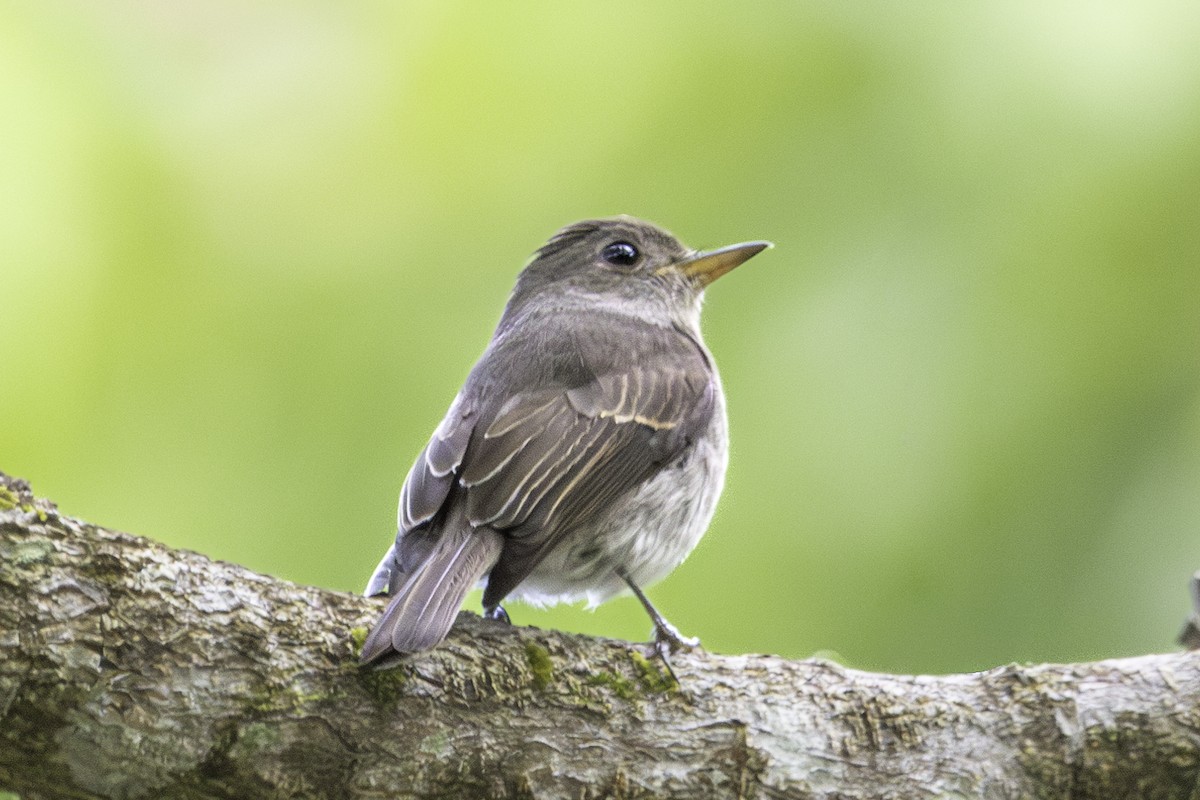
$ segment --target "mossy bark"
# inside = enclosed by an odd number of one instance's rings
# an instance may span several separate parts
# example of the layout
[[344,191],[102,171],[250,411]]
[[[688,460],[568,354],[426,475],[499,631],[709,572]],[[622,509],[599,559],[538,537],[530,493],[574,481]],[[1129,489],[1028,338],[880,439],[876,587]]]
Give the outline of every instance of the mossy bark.
[[677,689],[638,645],[490,623],[464,613],[446,644],[391,671],[360,671],[355,658],[365,628],[380,610],[378,601],[293,584],[65,517],[21,483],[0,475],[0,757],[0,790],[26,798],[737,798],[1193,798],[1200,794],[1200,653],[1180,653],[1076,665],[1008,666],[978,674],[936,677],[871,675],[823,662],[691,653],[673,659],[684,685]]

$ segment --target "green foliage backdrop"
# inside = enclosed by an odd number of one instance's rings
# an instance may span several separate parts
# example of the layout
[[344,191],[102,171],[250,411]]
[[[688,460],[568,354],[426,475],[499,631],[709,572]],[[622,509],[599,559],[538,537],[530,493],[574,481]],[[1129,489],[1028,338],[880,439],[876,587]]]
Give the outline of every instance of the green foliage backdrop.
[[[1200,561],[1200,7],[1193,3],[590,3],[80,2],[32,0],[0,9],[0,469],[26,477],[69,512],[302,582],[357,591],[391,537],[398,484],[488,337],[520,264],[557,227],[583,217],[628,212],[663,223],[695,247],[766,237],[778,246],[710,289],[705,326],[728,390],[734,448],[726,493],[714,525],[691,560],[650,592],[674,623],[718,651],[833,652],[852,665],[902,671],[968,670],[1016,660],[1086,659],[1170,648],[1186,609],[1185,580]],[[511,608],[515,621],[637,639],[649,631],[637,603],[624,598],[597,610]]]

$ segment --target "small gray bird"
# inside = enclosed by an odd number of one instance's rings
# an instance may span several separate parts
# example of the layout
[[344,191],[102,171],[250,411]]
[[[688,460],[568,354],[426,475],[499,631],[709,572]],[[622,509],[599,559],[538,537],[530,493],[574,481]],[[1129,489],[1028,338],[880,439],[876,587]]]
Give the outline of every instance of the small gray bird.
[[694,548],[712,518],[727,466],[727,422],[721,386],[713,359],[702,341],[699,322],[703,293],[707,285],[771,245],[755,241],[706,252],[692,251],[664,230],[644,221],[624,217],[579,222],[561,230],[535,254],[520,275],[491,341],[407,477],[400,495],[397,536],[371,577],[366,595],[391,594],[391,601],[364,643],[360,661],[379,664],[434,647],[446,637],[467,592],[486,576],[483,604],[486,617],[508,621],[500,602],[510,596],[541,605],[586,599],[594,606],[630,588],[652,618],[659,653],[698,643],[681,636],[653,607],[639,588],[667,576]]

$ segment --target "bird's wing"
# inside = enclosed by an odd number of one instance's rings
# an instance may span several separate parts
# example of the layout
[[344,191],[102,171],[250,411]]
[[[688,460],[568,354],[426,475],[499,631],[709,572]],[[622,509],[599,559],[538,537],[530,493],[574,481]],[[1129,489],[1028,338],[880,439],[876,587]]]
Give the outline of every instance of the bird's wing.
[[455,481],[456,474],[463,461],[477,417],[475,403],[459,393],[428,443],[417,458],[406,479],[401,492],[398,514],[398,523],[400,531],[409,531],[431,520],[443,506]]
[[503,401],[469,385],[456,399],[408,474],[400,495],[397,541],[371,580],[373,590],[395,585],[427,559],[442,534],[435,520],[452,503],[465,503],[466,521],[473,528],[487,526],[506,537],[504,552],[489,576],[485,604],[496,604],[529,574],[561,536],[669,463],[705,429],[715,410],[715,378],[704,353],[688,337],[660,341],[634,366],[585,374],[581,381],[518,391]]
[[429,524],[448,502],[478,417],[476,402],[459,393],[428,443],[415,460],[401,489],[398,512],[398,531],[395,543],[384,556],[371,579],[366,593],[370,595],[394,591],[399,583],[429,556],[436,544],[437,532],[428,530]]
[[506,400],[487,424],[474,434],[462,461],[459,481],[465,492],[467,518],[472,526],[487,526],[504,532],[507,540],[502,555],[489,576],[484,605],[495,605],[532,571],[562,534],[602,509],[669,463],[704,430],[715,410],[715,378],[703,354],[689,340],[688,347],[658,354],[624,370],[606,372],[579,386],[548,388],[519,393]]

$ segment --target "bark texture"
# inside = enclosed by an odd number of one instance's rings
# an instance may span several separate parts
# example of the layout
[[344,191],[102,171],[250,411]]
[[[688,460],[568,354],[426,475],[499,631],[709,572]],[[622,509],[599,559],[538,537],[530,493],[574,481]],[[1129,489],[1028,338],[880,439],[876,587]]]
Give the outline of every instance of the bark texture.
[[867,674],[819,661],[789,661],[769,656],[679,655],[674,663],[685,686],[676,689],[639,645],[490,623],[464,613],[446,644],[391,671],[361,671],[354,659],[366,627],[380,610],[380,602],[281,581],[58,514],[52,503],[32,497],[26,484],[0,475],[0,789],[25,798],[817,798],[1200,798],[1200,652],[1179,653],[1074,665],[1008,666],[977,674],[934,677]]

